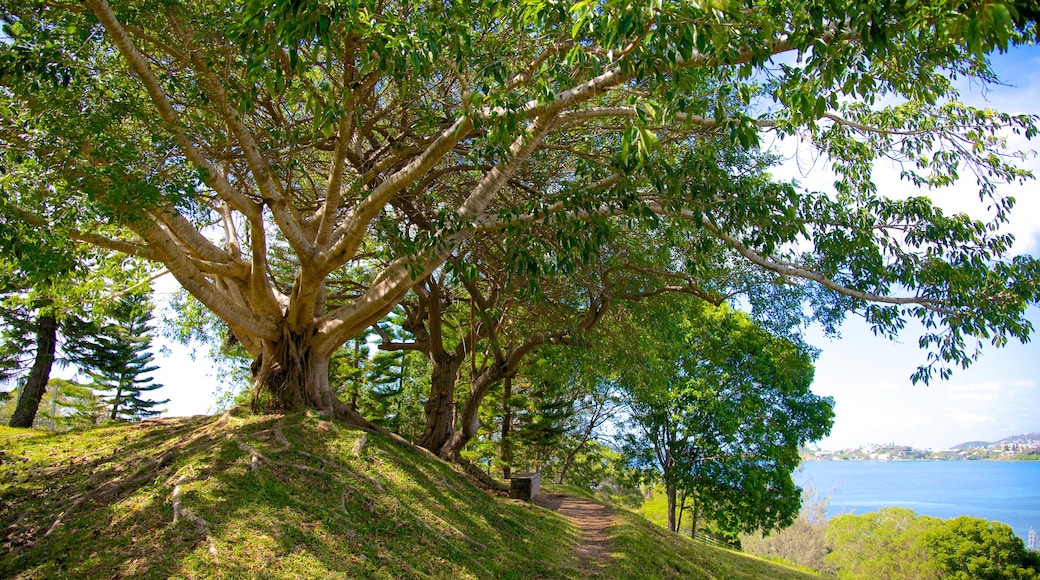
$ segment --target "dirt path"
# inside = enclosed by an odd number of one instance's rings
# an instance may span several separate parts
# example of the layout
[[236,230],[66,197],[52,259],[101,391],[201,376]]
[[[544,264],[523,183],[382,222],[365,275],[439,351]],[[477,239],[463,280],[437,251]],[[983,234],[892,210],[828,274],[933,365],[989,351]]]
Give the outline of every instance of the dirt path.
[[589,500],[563,495],[542,493],[535,498],[536,504],[558,512],[566,517],[582,531],[582,540],[575,552],[583,571],[594,572],[605,569],[613,552],[613,548],[608,529],[616,523],[616,515],[611,507]]

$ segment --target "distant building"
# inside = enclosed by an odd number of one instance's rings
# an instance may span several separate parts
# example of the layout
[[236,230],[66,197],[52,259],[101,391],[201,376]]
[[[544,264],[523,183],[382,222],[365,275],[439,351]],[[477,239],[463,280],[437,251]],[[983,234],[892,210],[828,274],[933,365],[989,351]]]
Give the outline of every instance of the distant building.
[[1029,550],[1036,551],[1040,551],[1040,539],[1035,529],[1031,527],[1028,534],[1027,547]]

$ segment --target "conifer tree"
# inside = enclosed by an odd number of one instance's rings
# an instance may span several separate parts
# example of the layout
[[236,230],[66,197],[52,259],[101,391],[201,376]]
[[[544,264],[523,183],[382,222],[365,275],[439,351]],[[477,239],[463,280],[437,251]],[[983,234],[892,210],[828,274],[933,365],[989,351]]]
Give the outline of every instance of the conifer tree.
[[76,361],[78,346],[95,327],[75,313],[64,312],[62,316],[58,316],[51,300],[35,301],[8,297],[0,307],[0,384],[19,385],[21,387],[3,395],[2,400],[12,399],[14,406],[10,413],[10,427],[30,427],[34,425],[46,390],[52,380],[50,376],[53,365],[65,366]]
[[120,298],[98,332],[83,342],[81,365],[93,381],[94,389],[105,392],[104,397],[110,407],[109,419],[140,420],[158,415],[163,411],[159,407],[170,400],[155,401],[148,398],[148,393],[162,387],[148,375],[159,368],[152,364],[150,326],[152,307],[149,294],[132,294]]

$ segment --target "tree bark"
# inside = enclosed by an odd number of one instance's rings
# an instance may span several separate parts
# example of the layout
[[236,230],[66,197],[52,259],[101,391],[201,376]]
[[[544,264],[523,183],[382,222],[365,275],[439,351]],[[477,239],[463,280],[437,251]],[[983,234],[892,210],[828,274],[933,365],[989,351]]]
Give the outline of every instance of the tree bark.
[[122,379],[117,388],[113,403],[112,409],[110,415],[110,420],[114,421],[118,419],[118,413],[120,404],[122,401],[122,394],[123,384]]
[[684,489],[681,495],[677,500],[678,512],[675,529],[676,529],[676,532],[680,531],[682,526],[684,514],[687,508],[686,501],[687,493]]
[[263,341],[261,354],[253,361],[252,368],[254,379],[254,407],[280,411],[287,411],[299,408],[312,408],[331,417],[335,417],[353,426],[371,431],[386,432],[382,428],[364,418],[347,404],[337,398],[329,380],[331,354],[319,355],[311,348],[314,335],[313,331],[294,332],[283,325],[281,339],[277,341]]
[[26,428],[32,427],[48,382],[56,351],[58,326],[56,318],[49,314],[39,314],[36,331],[37,339],[36,356],[25,385],[18,400],[16,408],[8,426]]
[[474,379],[464,405],[460,413],[456,430],[451,437],[438,451],[438,455],[447,461],[458,461],[462,450],[477,433],[481,424],[479,417],[479,409],[482,402],[492,387],[499,381],[512,374],[513,370],[507,362],[503,361],[489,366]]
[[668,527],[670,531],[675,532],[677,531],[676,511],[677,497],[676,499],[677,492],[675,486],[666,485],[667,506]]
[[503,399],[503,412],[501,436],[501,456],[503,479],[511,479],[511,468],[513,457],[510,433],[512,418],[511,398],[512,394],[512,378],[507,376],[504,382]]
[[430,356],[432,363],[430,394],[425,407],[426,424],[417,444],[435,453],[451,439],[455,431],[455,402],[454,393],[460,367],[463,359],[442,351],[445,356]]

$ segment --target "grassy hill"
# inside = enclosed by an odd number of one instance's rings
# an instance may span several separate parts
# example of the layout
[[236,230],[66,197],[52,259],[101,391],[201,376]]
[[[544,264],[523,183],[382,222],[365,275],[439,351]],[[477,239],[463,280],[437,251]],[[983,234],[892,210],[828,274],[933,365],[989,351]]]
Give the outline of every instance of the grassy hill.
[[600,578],[812,578],[806,574],[734,552],[703,545],[669,533],[634,514],[622,512],[611,532],[613,551],[607,563],[591,572],[579,566],[574,554],[582,532],[557,513],[481,490],[455,468],[413,448],[384,437],[351,430],[313,415],[298,414],[284,417],[237,415],[169,419],[62,434],[0,427],[0,526],[3,532],[0,578],[106,578],[121,577],[170,578],[572,578],[591,575]]

